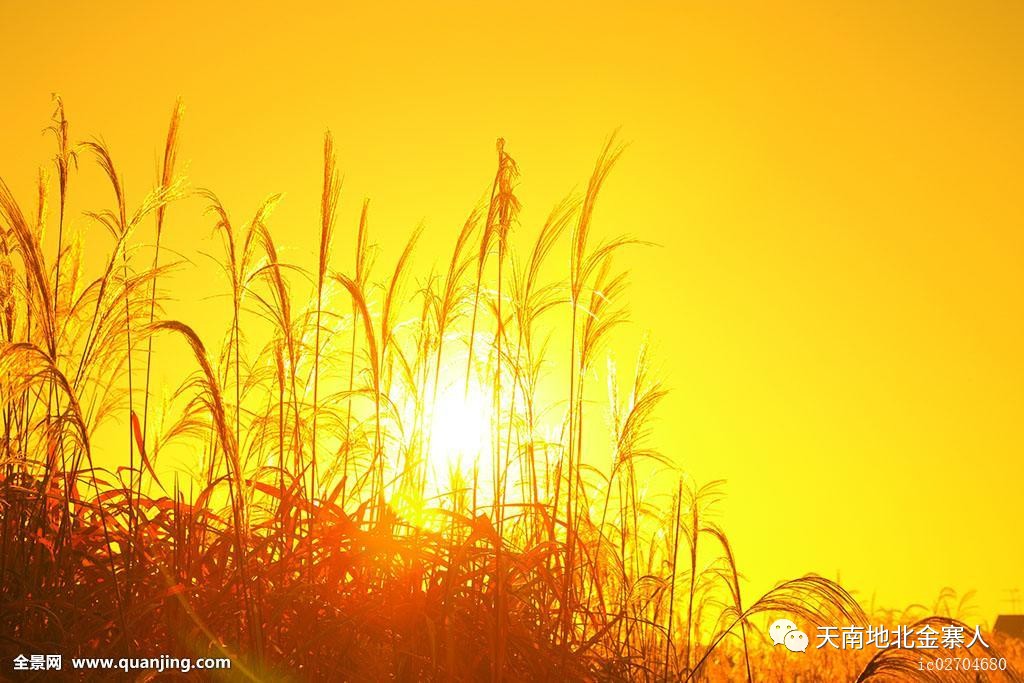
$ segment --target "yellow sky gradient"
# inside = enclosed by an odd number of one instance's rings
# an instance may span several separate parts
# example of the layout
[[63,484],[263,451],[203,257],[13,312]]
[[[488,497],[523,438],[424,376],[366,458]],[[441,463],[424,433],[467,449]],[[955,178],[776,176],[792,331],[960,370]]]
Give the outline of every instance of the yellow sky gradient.
[[[1016,2],[684,3],[248,3],[230,8],[198,4],[0,2],[0,61],[4,84],[0,118],[0,173],[30,207],[37,166],[52,155],[52,140],[38,133],[49,121],[51,92],[62,93],[76,140],[103,135],[127,179],[132,204],[150,189],[174,98],[187,104],[180,154],[192,184],[214,189],[240,219],[273,191],[287,194],[271,225],[293,256],[304,259],[315,243],[322,131],[333,130],[345,179],[338,240],[348,245],[362,197],[373,200],[373,229],[388,261],[418,222],[447,242],[493,174],[494,139],[503,135],[521,168],[522,224],[531,231],[559,198],[584,182],[605,137],[618,126],[631,145],[603,194],[596,219],[602,234],[626,232],[662,245],[630,254],[632,339],[649,331],[670,397],[662,410],[655,436],[658,446],[700,480],[728,479],[722,515],[751,597],[794,575],[819,572],[886,606],[931,601],[942,586],[977,590],[982,621],[1008,609],[1006,589],[1023,588],[1024,351],[1024,4]],[[201,203],[189,199],[169,211],[167,245],[189,255],[216,249]],[[98,172],[87,162],[72,193],[95,209]],[[212,285],[191,280],[195,301],[220,292]],[[100,228],[85,247],[108,253]]]

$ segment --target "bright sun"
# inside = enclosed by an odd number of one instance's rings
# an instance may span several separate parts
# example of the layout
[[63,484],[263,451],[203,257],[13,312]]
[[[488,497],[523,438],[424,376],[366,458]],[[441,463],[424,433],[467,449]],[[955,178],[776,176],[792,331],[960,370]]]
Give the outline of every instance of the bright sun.
[[439,392],[430,420],[430,444],[428,454],[429,465],[434,472],[435,481],[444,480],[455,470],[466,472],[478,461],[481,467],[485,467],[490,458],[480,457],[489,452],[491,420],[490,402],[474,382],[468,392],[461,386],[450,386]]

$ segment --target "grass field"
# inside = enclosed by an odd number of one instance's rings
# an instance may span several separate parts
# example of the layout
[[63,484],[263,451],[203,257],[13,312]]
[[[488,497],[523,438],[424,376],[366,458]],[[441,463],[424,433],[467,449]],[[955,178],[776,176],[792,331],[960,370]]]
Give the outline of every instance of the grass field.
[[[785,616],[805,626],[916,623],[951,626],[967,618],[950,594],[934,606],[898,612],[865,609],[839,584],[818,576],[796,577],[761,597],[742,594],[741,564],[713,513],[721,483],[696,484],[652,446],[653,415],[666,392],[642,347],[635,357],[608,360],[608,343],[627,316],[626,264],[638,261],[644,235],[598,238],[599,195],[623,149],[613,137],[603,146],[584,190],[555,206],[542,226],[518,224],[517,164],[499,139],[494,169],[480,169],[491,193],[450,236],[449,261],[430,271],[417,262],[418,229],[399,254],[378,253],[368,204],[358,225],[336,224],[340,182],[330,133],[324,139],[318,261],[288,264],[272,225],[273,197],[251,219],[236,222],[215,195],[178,175],[180,107],[172,115],[158,184],[138,203],[129,203],[114,159],[102,142],[73,143],[60,101],[51,127],[57,150],[33,197],[19,201],[0,182],[0,402],[3,436],[0,452],[0,654],[7,663],[18,653],[60,652],[65,656],[230,656],[235,664],[227,678],[266,680],[628,680],[641,681],[1014,680],[1014,673],[973,672],[926,679],[912,650],[789,653],[766,640],[766,623]],[[162,233],[178,220],[174,203],[187,198],[208,208],[204,219],[221,239],[225,330],[216,344],[163,312],[176,293],[162,286],[192,266],[179,255],[160,250]],[[114,203],[82,220],[65,214],[78,171],[96,164],[109,183]],[[1022,645],[985,634],[992,649],[961,650],[970,659],[1003,656],[1020,669]],[[187,473],[167,466],[162,457],[175,448],[192,454]],[[181,386],[157,386],[170,369],[188,374]],[[90,275],[84,251],[101,267]]]

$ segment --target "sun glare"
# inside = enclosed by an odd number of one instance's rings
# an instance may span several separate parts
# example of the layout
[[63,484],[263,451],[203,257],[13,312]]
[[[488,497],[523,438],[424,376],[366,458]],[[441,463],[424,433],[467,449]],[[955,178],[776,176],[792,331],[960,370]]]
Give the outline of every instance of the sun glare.
[[490,452],[491,412],[490,402],[476,382],[471,384],[468,391],[457,382],[439,392],[429,420],[430,430],[428,456],[428,467],[432,470],[435,484],[442,487],[456,471],[466,475],[476,466],[489,471],[489,458],[481,456]]

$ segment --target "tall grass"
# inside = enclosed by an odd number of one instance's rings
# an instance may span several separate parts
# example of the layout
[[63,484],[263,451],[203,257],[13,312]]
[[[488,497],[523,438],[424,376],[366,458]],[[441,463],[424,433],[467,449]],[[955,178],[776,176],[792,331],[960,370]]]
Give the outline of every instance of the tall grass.
[[[724,531],[712,521],[719,485],[696,486],[654,445],[652,417],[665,394],[642,347],[632,379],[598,363],[626,315],[626,276],[612,257],[637,241],[627,236],[597,238],[598,198],[624,148],[612,136],[601,151],[584,192],[559,203],[536,231],[519,223],[518,166],[501,139],[488,202],[469,211],[440,269],[424,274],[417,252],[422,230],[417,227],[382,279],[374,281],[368,202],[363,202],[358,224],[347,229],[337,219],[343,198],[332,136],[324,136],[317,256],[311,266],[283,261],[270,216],[280,196],[269,197],[247,223],[235,223],[213,191],[188,189],[177,171],[181,104],[173,110],[157,184],[133,211],[112,151],[101,140],[72,145],[62,102],[56,101],[57,238],[51,250],[44,236],[50,182],[41,177],[34,223],[0,180],[0,411],[3,421],[0,482],[0,653],[232,655],[235,675],[271,680],[752,680],[787,666],[749,632],[763,616],[787,614],[810,623],[865,623],[867,617],[852,597],[831,580],[810,576],[787,582],[747,605],[741,599],[739,562]],[[187,265],[167,262],[163,238],[199,201],[207,207],[206,220],[221,240],[227,325],[220,345],[208,345],[188,322],[166,318],[160,286],[175,282]],[[89,151],[112,191],[112,208],[89,211],[85,223],[65,219],[78,151]],[[466,453],[457,453],[443,413],[455,409],[465,421],[485,415],[484,437]],[[161,454],[172,445],[192,453],[190,469],[174,469]],[[192,370],[179,387],[161,387],[153,379],[185,364]],[[864,662],[863,681],[901,664],[893,657]],[[643,483],[654,473],[668,473],[676,487],[654,492]],[[87,239],[98,269],[88,280],[79,247]],[[595,388],[603,379],[609,390],[600,412]],[[99,437],[103,425],[124,435],[117,442]],[[167,407],[151,399],[160,390],[175,394]]]

